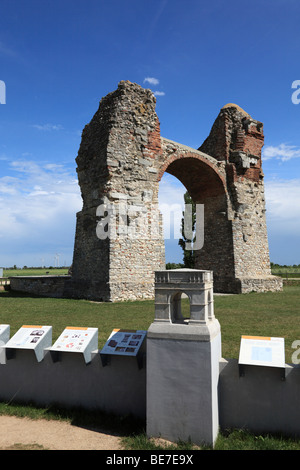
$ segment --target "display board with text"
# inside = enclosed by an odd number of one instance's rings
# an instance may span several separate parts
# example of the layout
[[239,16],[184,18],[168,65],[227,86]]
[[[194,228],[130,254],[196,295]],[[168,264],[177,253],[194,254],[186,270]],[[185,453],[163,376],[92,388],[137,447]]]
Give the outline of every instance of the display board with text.
[[[91,361],[91,355],[92,351],[97,349],[98,345],[98,328],[82,327],[70,327],[65,327],[65,329],[49,350],[53,353],[68,352],[81,353],[87,363]],[[59,355],[52,355],[57,359]]]
[[23,325],[4,346],[6,350],[7,354],[9,358],[13,357],[12,351],[18,349],[22,349],[33,350],[35,354],[38,361],[42,360],[44,356],[44,350],[51,345],[52,341],[52,326],[28,325]]
[[101,354],[117,355],[132,356],[136,356],[138,353],[146,336],[147,331],[143,330],[136,330],[134,331],[118,329],[114,329],[108,339],[106,343],[101,351]]
[[285,367],[285,355],[284,338],[272,337],[248,336],[242,336],[241,340],[239,358],[239,364],[244,365],[250,365],[265,366],[283,368]]

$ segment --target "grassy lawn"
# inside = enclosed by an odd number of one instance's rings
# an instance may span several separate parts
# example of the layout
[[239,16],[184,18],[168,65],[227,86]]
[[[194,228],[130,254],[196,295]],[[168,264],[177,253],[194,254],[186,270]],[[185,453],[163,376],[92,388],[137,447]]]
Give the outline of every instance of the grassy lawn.
[[238,358],[241,335],[251,335],[281,337],[285,338],[285,345],[286,363],[291,362],[291,356],[294,351],[292,344],[294,340],[300,339],[300,285],[293,285],[289,286],[285,286],[282,292],[274,293],[255,293],[240,295],[215,297],[215,314],[221,324],[222,342],[222,353],[224,358]]
[[[41,298],[0,291],[0,323],[11,324],[11,336],[24,324],[49,325],[53,327],[53,342],[57,339],[66,326],[76,326],[97,327],[99,331],[99,349],[103,346],[111,332],[114,328],[143,329],[147,330],[154,318],[154,301],[145,301],[110,303],[100,303],[81,300]],[[293,340],[300,340],[300,324],[299,320],[300,308],[300,285],[291,286],[285,286],[282,292],[274,293],[257,293],[221,296],[215,296],[215,315],[221,324],[222,342],[222,355],[226,358],[238,358],[241,335],[252,335],[284,337],[286,350],[286,363],[291,362]],[[183,306],[187,307],[188,300],[182,299]]]
[[282,270],[280,271],[272,271],[272,274],[276,276],[278,276],[289,279],[289,278],[293,279],[299,279],[300,277],[300,272],[297,272],[289,270]]
[[[0,292],[0,323],[11,324],[11,336],[24,324],[49,325],[53,326],[53,342],[57,339],[66,326],[76,326],[97,327],[99,331],[99,350],[104,345],[113,328],[140,329],[147,330],[154,318],[154,301],[121,302],[117,303],[100,303],[82,300],[39,298],[7,292]],[[300,324],[299,319],[300,307],[300,284],[286,285],[281,293],[256,293],[237,295],[215,296],[215,315],[221,324],[222,344],[222,357],[227,358],[238,358],[241,335],[277,336],[285,338],[286,363],[292,362],[291,357],[294,350],[292,344],[294,340],[300,340]],[[254,436],[243,431],[234,431],[230,433],[220,435],[216,445],[216,449],[300,449],[300,441],[287,440],[272,436]],[[147,440],[145,434],[141,431],[135,437],[127,436],[123,443],[127,448],[154,449],[154,445]],[[56,416],[62,417],[63,411],[54,412],[53,417],[48,410],[43,410],[36,413],[45,413],[52,418]],[[9,412],[16,414],[16,409],[0,406],[0,414]],[[181,300],[185,308],[189,305],[187,300]],[[111,420],[108,425],[110,430],[113,425]],[[74,420],[74,416],[66,418]],[[28,413],[26,406],[24,413]],[[119,420],[116,425],[120,427]],[[188,448],[185,443],[183,448]]]
[[88,327],[97,327],[99,331],[99,348],[102,348],[111,332],[115,328],[140,329],[147,329],[153,320],[154,316],[154,305],[153,301],[112,303],[99,303],[82,300],[58,299],[32,297],[25,295],[7,292],[0,292],[0,323],[5,324],[10,324],[12,336],[23,324],[44,325],[48,325],[52,326],[52,337],[53,343],[67,326]]
[[63,275],[68,274],[68,269],[64,268],[25,268],[21,269],[4,269],[3,272],[3,277],[20,276],[28,276],[55,275]]

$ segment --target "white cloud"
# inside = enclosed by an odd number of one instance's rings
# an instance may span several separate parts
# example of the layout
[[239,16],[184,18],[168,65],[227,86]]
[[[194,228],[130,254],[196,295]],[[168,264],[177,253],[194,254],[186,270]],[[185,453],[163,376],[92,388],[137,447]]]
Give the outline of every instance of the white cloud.
[[[148,82],[150,84],[155,86],[159,84],[159,80],[157,78],[151,77],[147,77],[144,79],[144,83]],[[155,91],[154,94],[156,96],[164,96],[165,94],[165,92],[161,91]]]
[[50,123],[42,125],[36,124],[32,125],[32,127],[36,128],[36,129],[44,131],[60,130],[64,129],[62,128],[64,127],[59,124],[48,124]]
[[[42,256],[45,260],[46,265],[53,264],[53,254],[50,260],[48,253],[62,252],[71,263],[75,232],[76,214],[82,207],[82,201],[76,175],[61,163],[42,163],[29,160],[11,161],[7,172],[10,176],[0,177],[0,241],[5,250],[2,254],[0,264],[10,265],[37,264]],[[300,177],[291,180],[277,179],[265,181],[265,191],[267,214],[267,223],[269,238],[281,236],[283,240],[289,240],[290,236],[300,236]],[[159,205],[164,218],[164,230],[166,241],[180,237],[180,226],[184,201],[183,196],[186,190],[182,184],[172,175],[165,174],[160,182],[159,195]],[[28,254],[26,259],[21,256],[28,247]],[[68,248],[69,255],[61,248],[62,244]],[[35,257],[31,264],[30,257]]]
[[164,174],[159,186],[159,193],[158,197],[159,201],[159,208],[162,214],[163,218],[164,236],[166,240],[173,238],[177,239],[181,238],[181,227],[182,213],[184,209],[184,194],[186,190],[182,184],[174,177],[168,174]]
[[0,196],[2,196],[8,194],[13,195],[17,193],[17,191],[16,187],[18,184],[18,179],[13,177],[9,177],[8,176],[0,178]]
[[281,144],[277,146],[266,146],[263,150],[263,160],[268,160],[274,158],[283,161],[287,161],[293,158],[299,158],[300,156],[300,149],[294,146],[281,143],[283,144]]
[[[65,255],[71,263],[75,232],[76,214],[82,207],[80,192],[76,177],[64,165],[48,164],[43,164],[32,161],[15,161],[10,163],[9,172],[14,175],[0,178],[0,243],[7,248],[1,258],[5,257],[7,265],[23,263],[29,266],[39,262],[34,259],[24,259],[23,254],[27,249],[30,257],[34,257],[36,251],[42,253],[44,258],[52,250],[61,251],[61,246],[65,246]],[[48,265],[53,264],[53,260],[49,260]]]
[[144,83],[150,83],[152,85],[157,85],[159,84],[159,80],[157,78],[151,77],[147,77],[144,79]]
[[[292,245],[294,239],[300,239],[300,178],[294,179],[276,179],[265,181],[265,190],[267,226],[269,239],[273,247],[273,240],[282,239],[283,247],[287,243],[291,243],[291,248],[295,253],[296,258],[300,248]],[[175,238],[180,237],[181,212],[184,208],[184,194],[186,190],[184,186],[173,176],[165,174],[160,182],[159,193],[159,201],[160,209],[163,215],[164,225],[164,235],[167,240],[171,233],[171,238]],[[281,254],[279,246],[273,254],[275,258]],[[175,251],[167,257],[171,260],[175,259]],[[174,215],[174,225],[169,214],[173,211]],[[166,254],[168,245],[166,241]]]
[[290,180],[274,180],[265,183],[265,191],[267,214],[266,212],[268,229],[270,236],[281,233],[286,237],[291,235],[296,236],[300,236],[300,179],[294,179]]

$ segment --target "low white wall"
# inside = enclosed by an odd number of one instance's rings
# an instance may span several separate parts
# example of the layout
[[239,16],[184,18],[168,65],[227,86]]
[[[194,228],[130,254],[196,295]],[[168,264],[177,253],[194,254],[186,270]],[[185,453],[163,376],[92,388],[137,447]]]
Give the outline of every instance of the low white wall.
[[[16,356],[0,366],[0,401],[9,402],[32,402],[42,406],[57,404],[67,408],[74,407],[81,407],[92,410],[97,409],[121,415],[131,414],[146,419],[146,362],[144,357],[143,367],[139,369],[136,357],[112,356],[109,364],[104,367],[99,353],[95,353],[90,364],[86,365],[81,354],[61,353],[61,360],[54,363],[48,351],[42,361],[38,363],[32,350],[16,350]],[[222,359],[220,363],[220,371],[218,387],[219,405],[219,429],[244,428],[257,433],[267,432],[274,433],[280,432],[294,436],[300,436],[300,367],[296,365],[286,365],[286,378],[282,381],[279,369],[250,366],[244,367],[244,376],[240,376],[238,362],[234,359],[227,360]]]
[[46,352],[45,357],[41,362],[37,362],[34,352],[29,350],[16,350],[16,356],[0,366],[0,401],[11,402],[17,401],[24,402],[32,402],[38,405],[47,406],[57,403],[63,407],[82,407],[88,409],[97,409],[121,415],[132,414],[138,417],[145,418],[146,389],[145,366],[139,369],[136,357],[112,356],[109,364],[104,367],[99,353],[95,353],[91,362],[87,366],[81,354],[73,353],[61,353],[61,360],[53,363],[50,352]]
[[252,366],[243,366],[243,375],[240,377],[238,361],[233,359],[228,360],[222,359],[220,363],[219,390],[219,420],[221,429],[243,428],[256,433],[282,433],[294,436],[300,436],[300,365],[285,365],[285,379],[283,380],[279,369],[270,367]]

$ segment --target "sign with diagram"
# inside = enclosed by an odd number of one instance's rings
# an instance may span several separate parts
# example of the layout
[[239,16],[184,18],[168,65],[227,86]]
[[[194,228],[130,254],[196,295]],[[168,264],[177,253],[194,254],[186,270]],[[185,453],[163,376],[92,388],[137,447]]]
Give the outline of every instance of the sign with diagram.
[[276,367],[281,368],[285,368],[285,357],[284,338],[272,337],[248,336],[242,336],[241,341],[239,357],[239,364],[246,365],[252,365]]
[[82,353],[84,357],[86,362],[90,362],[91,358],[91,351],[98,349],[98,328],[80,327],[66,327],[65,329],[53,345],[49,350],[53,352],[69,352]]
[[4,347],[9,350],[22,349],[26,349],[33,350],[35,353],[38,361],[42,360],[44,356],[44,349],[50,346],[52,341],[52,326],[23,325],[11,339],[6,343]]
[[143,330],[138,330],[134,331],[118,329],[114,329],[108,339],[102,350],[101,349],[101,354],[118,355],[133,356],[137,355],[146,336],[147,331]]

